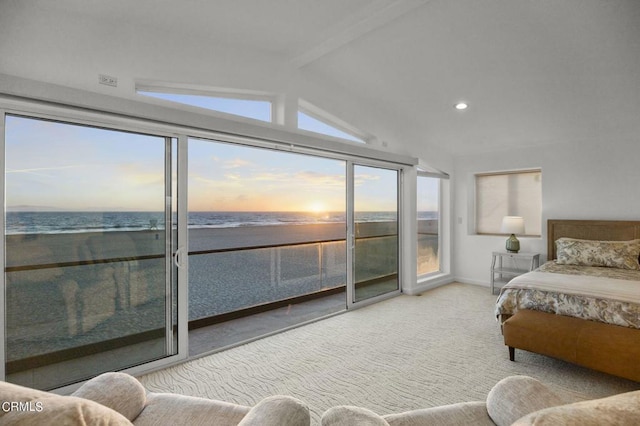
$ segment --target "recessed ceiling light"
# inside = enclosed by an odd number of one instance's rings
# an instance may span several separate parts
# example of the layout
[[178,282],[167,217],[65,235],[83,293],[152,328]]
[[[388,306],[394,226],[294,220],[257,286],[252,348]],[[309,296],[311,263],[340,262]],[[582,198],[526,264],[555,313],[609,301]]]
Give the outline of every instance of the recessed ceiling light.
[[464,110],[468,108],[468,104],[464,102],[459,102],[455,104],[455,108],[458,110]]

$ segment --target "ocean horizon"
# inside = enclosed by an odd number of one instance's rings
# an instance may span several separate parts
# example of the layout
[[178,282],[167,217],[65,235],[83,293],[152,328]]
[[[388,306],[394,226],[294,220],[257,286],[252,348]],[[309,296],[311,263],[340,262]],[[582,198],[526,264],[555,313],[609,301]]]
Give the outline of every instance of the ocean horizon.
[[[5,231],[7,235],[20,234],[45,234],[124,231],[138,231],[154,229],[165,229],[163,212],[142,212],[138,211],[122,212],[63,211],[7,211],[5,217]],[[344,212],[241,212],[212,211],[208,212],[189,212],[188,229],[207,228],[228,228],[254,226],[346,223],[346,216]],[[356,222],[387,222],[397,220],[397,212],[373,211],[375,212],[356,212],[355,216]],[[433,220],[438,218],[437,211],[418,212],[418,220]]]

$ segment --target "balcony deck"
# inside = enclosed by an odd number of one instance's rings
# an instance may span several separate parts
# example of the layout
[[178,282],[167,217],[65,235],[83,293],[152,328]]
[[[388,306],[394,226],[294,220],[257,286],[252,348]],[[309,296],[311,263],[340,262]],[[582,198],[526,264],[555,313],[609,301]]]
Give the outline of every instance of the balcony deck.
[[189,357],[195,357],[226,348],[262,337],[288,328],[344,311],[346,307],[346,300],[345,291],[341,292],[271,310],[191,330],[189,334]]

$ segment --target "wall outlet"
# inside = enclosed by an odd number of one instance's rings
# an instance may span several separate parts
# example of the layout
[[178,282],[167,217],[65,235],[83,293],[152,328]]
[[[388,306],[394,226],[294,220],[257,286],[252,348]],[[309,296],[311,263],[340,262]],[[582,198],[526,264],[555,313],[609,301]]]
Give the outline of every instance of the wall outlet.
[[99,83],[102,84],[114,87],[117,87],[117,77],[116,77],[100,74],[99,77]]

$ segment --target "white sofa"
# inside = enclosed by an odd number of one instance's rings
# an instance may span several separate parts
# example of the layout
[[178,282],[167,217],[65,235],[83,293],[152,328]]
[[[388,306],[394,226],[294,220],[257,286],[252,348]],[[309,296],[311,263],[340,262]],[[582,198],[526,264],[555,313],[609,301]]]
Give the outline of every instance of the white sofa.
[[457,426],[461,425],[488,426],[526,425],[547,426],[567,425],[592,426],[612,425],[621,426],[640,426],[640,391],[629,392],[605,398],[571,403],[537,380],[526,376],[512,376],[498,382],[489,393],[486,401],[468,402],[410,411],[403,413],[380,416],[372,411],[361,407],[351,406],[339,406],[331,408],[324,413],[321,420],[322,426],[432,426]]
[[169,425],[264,426],[309,426],[310,422],[309,408],[302,402],[289,396],[273,396],[264,399],[253,407],[249,407],[226,402],[168,393],[156,393],[147,391],[137,379],[125,373],[106,373],[88,381],[70,396],[61,396],[0,381],[0,425],[38,426],[55,425]]

